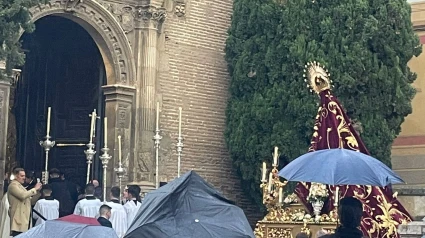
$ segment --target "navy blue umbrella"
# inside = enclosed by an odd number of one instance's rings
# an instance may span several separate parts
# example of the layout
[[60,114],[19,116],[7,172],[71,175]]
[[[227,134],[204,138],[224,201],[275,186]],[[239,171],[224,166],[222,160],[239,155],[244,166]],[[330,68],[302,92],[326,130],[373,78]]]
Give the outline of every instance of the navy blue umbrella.
[[385,187],[389,184],[404,183],[404,181],[388,167],[377,159],[363,153],[345,149],[325,149],[307,153],[299,157],[280,170],[278,175],[290,181],[315,182],[332,185],[365,185]]

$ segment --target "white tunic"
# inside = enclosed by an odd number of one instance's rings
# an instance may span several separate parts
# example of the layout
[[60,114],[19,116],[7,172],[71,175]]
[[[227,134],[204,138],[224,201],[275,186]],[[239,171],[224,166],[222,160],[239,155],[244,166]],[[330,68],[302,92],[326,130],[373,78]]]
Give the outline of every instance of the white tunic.
[[[36,211],[48,220],[51,220],[59,218],[59,201],[58,201],[54,199],[52,200],[41,199],[35,204],[34,209]],[[35,226],[36,226],[45,222],[45,221],[34,212],[33,213],[33,218],[37,220],[35,224]]]
[[7,194],[6,192],[3,196],[3,197],[0,204],[0,237],[9,237],[10,235],[10,226],[9,207],[10,205],[8,201]]
[[91,196],[85,196],[87,197],[83,199],[78,202],[75,208],[74,213],[76,215],[95,218],[97,217],[99,213],[99,209],[102,204],[102,202],[98,199]]
[[139,202],[138,201],[136,206],[135,200],[129,200],[124,206],[125,209],[127,213],[127,229],[129,228],[133,221],[135,217],[138,212],[138,211],[142,204]]
[[113,229],[115,230],[118,237],[124,237],[125,233],[126,233],[128,224],[127,223],[127,213],[124,207],[124,206],[119,203],[111,202],[107,202],[106,204],[112,208],[111,212],[111,216],[109,220],[112,224]]

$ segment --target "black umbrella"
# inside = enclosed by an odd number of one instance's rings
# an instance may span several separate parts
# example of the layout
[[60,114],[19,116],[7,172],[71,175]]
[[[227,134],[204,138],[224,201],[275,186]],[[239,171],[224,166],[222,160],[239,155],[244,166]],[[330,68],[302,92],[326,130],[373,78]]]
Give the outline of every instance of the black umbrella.
[[224,197],[192,170],[181,177],[154,191],[147,194],[135,219],[126,234],[124,238],[153,238],[151,237],[160,238],[223,238],[254,238],[253,232],[242,210]]

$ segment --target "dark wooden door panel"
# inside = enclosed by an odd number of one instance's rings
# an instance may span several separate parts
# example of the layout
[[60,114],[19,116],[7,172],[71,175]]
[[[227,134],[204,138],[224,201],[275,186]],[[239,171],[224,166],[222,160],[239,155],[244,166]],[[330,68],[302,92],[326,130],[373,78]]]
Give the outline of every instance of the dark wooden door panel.
[[[44,168],[44,152],[38,143],[46,134],[46,117],[47,107],[52,107],[51,124],[51,137],[58,143],[88,143],[89,139],[90,123],[89,115],[95,108],[99,115],[103,115],[103,103],[99,104],[103,99],[99,92],[104,81],[103,74],[104,68],[100,54],[96,45],[88,33],[81,27],[72,21],[58,17],[46,17],[36,22],[36,31],[30,35],[24,35],[23,44],[29,51],[27,55],[27,61],[23,70],[23,76],[17,91],[17,102],[16,107],[17,111],[18,141],[18,157],[25,168],[41,172]],[[50,153],[49,169],[55,167],[65,172],[68,178],[83,186],[86,180],[87,166],[84,151],[87,147],[61,147],[55,146]],[[99,170],[101,166],[96,166],[95,171]]]

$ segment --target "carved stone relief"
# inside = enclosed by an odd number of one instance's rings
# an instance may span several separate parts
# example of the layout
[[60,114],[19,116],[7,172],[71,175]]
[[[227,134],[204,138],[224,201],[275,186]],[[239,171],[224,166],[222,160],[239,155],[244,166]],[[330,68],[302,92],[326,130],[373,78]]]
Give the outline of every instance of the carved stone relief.
[[118,122],[118,124],[117,122],[119,128],[129,128],[130,126],[130,117],[129,119],[130,111],[129,113],[130,106],[128,105],[121,105],[121,103],[118,107],[118,114],[117,112],[118,118],[117,117]]
[[[47,3],[39,5],[30,9],[33,21],[37,20],[45,16],[53,14],[70,14],[64,17],[74,18],[76,17],[81,18],[96,29],[98,31],[87,30],[91,34],[100,34],[104,40],[109,49],[104,49],[107,53],[108,51],[112,54],[111,65],[115,67],[115,78],[118,83],[126,85],[132,85],[135,78],[135,67],[133,55],[126,36],[123,32],[123,28],[119,25],[119,21],[113,18],[106,12],[104,7],[94,0],[55,0]],[[109,9],[113,12],[113,7]],[[77,16],[73,14],[78,12]]]
[[181,1],[175,1],[174,12],[176,15],[176,16],[180,17],[184,17],[186,13],[186,3],[185,3]]

